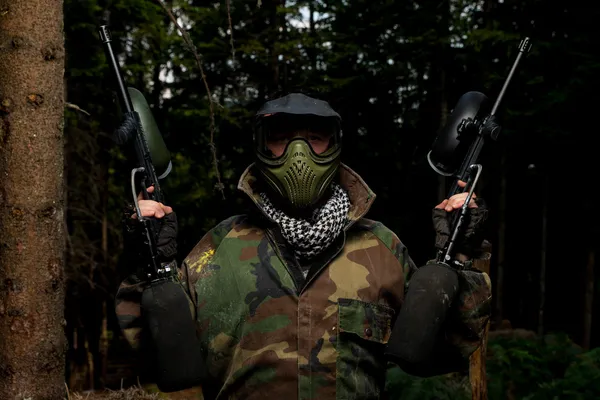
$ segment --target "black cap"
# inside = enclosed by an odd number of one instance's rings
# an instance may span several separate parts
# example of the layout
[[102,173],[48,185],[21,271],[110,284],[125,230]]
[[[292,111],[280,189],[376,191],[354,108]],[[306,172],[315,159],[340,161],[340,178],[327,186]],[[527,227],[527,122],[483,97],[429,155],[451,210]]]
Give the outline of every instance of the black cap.
[[325,101],[313,98],[300,93],[291,93],[287,95],[267,102],[260,108],[256,115],[258,117],[270,114],[282,113],[295,114],[310,114],[323,117],[335,117],[341,120],[340,115]]

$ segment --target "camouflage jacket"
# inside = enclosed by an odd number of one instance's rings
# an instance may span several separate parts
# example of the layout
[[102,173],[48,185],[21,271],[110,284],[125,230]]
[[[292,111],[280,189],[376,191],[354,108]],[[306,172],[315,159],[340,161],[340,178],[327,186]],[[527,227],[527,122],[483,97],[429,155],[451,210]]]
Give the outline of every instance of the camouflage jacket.
[[[195,307],[195,314],[207,352],[206,362],[219,399],[261,399],[265,397],[285,400],[377,399],[382,397],[387,366],[383,352],[391,332],[395,316],[402,304],[406,285],[416,268],[405,247],[395,234],[381,223],[363,218],[376,196],[353,170],[342,164],[339,183],[348,191],[351,201],[348,223],[344,231],[332,245],[312,262],[306,279],[275,224],[249,215],[234,216],[220,223],[205,235],[186,258],[180,268],[179,277]],[[458,297],[456,332],[446,332],[449,343],[466,359],[478,346],[480,336],[487,321],[491,290],[489,278],[484,272],[461,271],[467,283]],[[133,277],[123,282],[118,292],[116,310],[122,330],[133,347],[138,347],[142,324],[139,301],[143,285]],[[253,189],[253,170],[250,166],[242,176],[238,187],[260,207],[261,199]]]

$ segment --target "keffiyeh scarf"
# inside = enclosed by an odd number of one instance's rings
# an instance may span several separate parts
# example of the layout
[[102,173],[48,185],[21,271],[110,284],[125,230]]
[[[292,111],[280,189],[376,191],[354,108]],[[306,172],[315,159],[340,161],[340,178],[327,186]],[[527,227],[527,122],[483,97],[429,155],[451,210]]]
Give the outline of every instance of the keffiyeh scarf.
[[297,257],[304,259],[309,259],[320,253],[333,243],[345,226],[350,205],[349,197],[345,190],[337,184],[332,184],[333,193],[331,197],[324,205],[313,212],[311,220],[299,219],[289,217],[280,210],[276,209],[265,193],[260,194],[263,201],[263,209],[267,215],[279,224],[283,236],[295,251]]

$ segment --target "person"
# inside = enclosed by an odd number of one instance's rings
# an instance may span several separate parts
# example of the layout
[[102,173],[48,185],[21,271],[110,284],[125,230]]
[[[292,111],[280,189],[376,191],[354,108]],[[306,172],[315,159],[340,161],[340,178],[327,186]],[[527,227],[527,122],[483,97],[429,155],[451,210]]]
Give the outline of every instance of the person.
[[[341,116],[326,102],[298,92],[267,101],[256,114],[254,136],[255,162],[242,173],[238,187],[254,204],[248,213],[229,217],[207,232],[178,268],[178,280],[189,295],[202,344],[209,376],[206,383],[219,399],[377,399],[383,395],[387,362],[384,351],[412,274],[418,269],[405,246],[394,233],[383,224],[365,217],[377,197],[360,176],[340,161],[342,143]],[[487,209],[477,196],[469,205],[471,216],[466,237],[461,246],[466,267],[458,271],[462,284],[444,340],[461,355],[447,371],[464,368],[465,361],[478,346],[489,315],[490,281],[486,274],[473,268],[472,262],[481,244],[481,234]],[[145,280],[134,274],[121,284],[116,297],[116,313],[125,336],[134,348],[141,349],[142,316],[139,303]],[[163,262],[174,262],[176,216],[171,206],[140,198],[139,205],[143,216],[165,220],[166,232],[158,247]],[[461,193],[443,201],[434,208],[435,226],[443,226],[439,221],[464,204],[466,193]],[[436,241],[442,243],[448,232],[440,227]],[[135,216],[130,209],[129,225],[135,226]]]

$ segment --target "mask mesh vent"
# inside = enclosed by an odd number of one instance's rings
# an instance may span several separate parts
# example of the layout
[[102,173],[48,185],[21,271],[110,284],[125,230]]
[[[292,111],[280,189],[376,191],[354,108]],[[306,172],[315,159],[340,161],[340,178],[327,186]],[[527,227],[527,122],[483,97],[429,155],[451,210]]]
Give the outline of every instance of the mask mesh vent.
[[295,206],[304,206],[309,204],[311,200],[311,189],[312,189],[316,179],[316,175],[312,169],[308,165],[305,161],[299,160],[292,164],[291,168],[286,171],[284,178],[291,201]]

